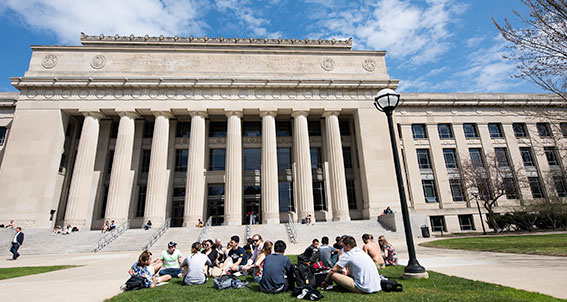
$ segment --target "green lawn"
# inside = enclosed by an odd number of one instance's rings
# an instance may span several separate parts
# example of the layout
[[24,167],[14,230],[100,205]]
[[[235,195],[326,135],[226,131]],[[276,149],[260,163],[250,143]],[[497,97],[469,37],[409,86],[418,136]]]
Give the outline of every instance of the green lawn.
[[480,251],[500,252],[524,254],[531,254],[557,256],[567,256],[567,234],[550,234],[548,235],[530,235],[508,236],[499,236],[479,237],[461,238],[445,239],[421,243],[421,246],[440,248],[446,248],[467,250]]
[[[447,276],[439,273],[429,272],[430,279],[402,280],[403,267],[389,267],[379,271],[390,279],[394,279],[403,284],[405,290],[400,293],[387,293],[381,292],[368,295],[356,294],[335,290],[322,292],[325,297],[322,301],[374,301],[378,300],[397,301],[519,301],[559,301],[549,296],[524,291],[502,286],[455,277]],[[121,293],[109,300],[113,302],[126,301],[185,301],[189,300],[216,301],[301,301],[287,293],[272,295],[261,293],[258,284],[251,282],[248,288],[238,289],[217,290],[212,287],[213,281],[209,279],[206,284],[198,286],[183,286],[180,279],[174,279],[167,284],[156,288]],[[296,257],[291,256],[293,264]]]
[[48,266],[26,267],[0,268],[0,280],[15,278],[29,275],[45,273],[47,272],[65,269],[75,267],[77,267],[73,265],[62,265],[58,266]]

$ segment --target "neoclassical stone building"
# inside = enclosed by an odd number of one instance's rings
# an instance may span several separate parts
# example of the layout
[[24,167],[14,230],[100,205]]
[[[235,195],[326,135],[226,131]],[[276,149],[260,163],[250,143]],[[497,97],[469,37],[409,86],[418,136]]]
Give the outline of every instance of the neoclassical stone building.
[[[0,126],[5,128],[2,141],[7,137],[0,169],[0,221],[14,219],[26,227],[48,228],[61,223],[96,229],[106,220],[124,221],[129,219],[135,228],[150,219],[156,225],[171,217],[173,226],[191,226],[200,218],[212,217],[213,224],[242,224],[248,222],[250,213],[256,213],[261,223],[272,224],[287,222],[289,211],[297,221],[310,214],[316,221],[343,221],[376,218],[385,207],[400,208],[385,115],[373,107],[373,96],[382,88],[396,88],[399,81],[390,79],[385,66],[385,52],[352,50],[351,41],[207,38],[94,36],[81,35],[82,46],[34,46],[29,68],[23,77],[10,78],[20,94],[0,94]],[[525,147],[531,149],[535,169],[526,165],[526,174],[518,177],[538,178],[542,194],[562,194],[560,183],[544,183],[544,174],[560,175],[564,189],[564,154],[556,153],[559,170],[550,165],[545,148],[554,146],[566,133],[551,133],[555,139],[534,135],[542,125],[524,112],[526,107],[545,105],[554,111],[556,99],[547,95],[507,94],[402,94],[402,103],[395,114],[406,175],[406,185],[415,224],[428,224],[452,232],[478,229],[480,222],[465,188],[459,182],[458,166],[446,161],[453,160],[502,149],[514,164],[525,164]],[[536,195],[533,190],[522,190],[499,204],[500,212]],[[519,126],[524,128],[526,137],[518,137]]]

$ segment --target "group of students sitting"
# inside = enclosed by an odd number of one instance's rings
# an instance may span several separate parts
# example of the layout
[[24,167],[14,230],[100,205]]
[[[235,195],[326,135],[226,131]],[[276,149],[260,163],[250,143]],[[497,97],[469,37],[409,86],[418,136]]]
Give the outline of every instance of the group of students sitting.
[[[158,259],[152,260],[152,253],[146,250],[142,252],[137,262],[133,264],[129,271],[129,275],[143,278],[145,287],[152,287],[166,282],[172,278],[183,278],[183,283],[187,285],[199,285],[205,283],[208,277],[217,277],[228,274],[239,276],[243,274],[253,276],[255,282],[259,283],[261,292],[273,294],[286,291],[294,288],[294,267],[288,257],[284,256],[287,247],[284,241],[279,240],[274,243],[270,241],[264,241],[261,235],[256,234],[252,237],[251,249],[248,253],[243,247],[239,246],[240,238],[233,235],[225,250],[219,239],[193,243],[191,247],[191,253],[184,259],[180,251],[176,249],[177,244],[173,241],[169,242],[167,250],[163,251]],[[377,268],[387,265],[397,265],[397,255],[391,245],[381,236],[378,244],[374,244],[372,235],[365,234],[362,238],[365,244],[362,249],[358,248],[355,239],[351,236],[337,237],[337,241],[332,247],[328,245],[328,237],[323,237],[321,246],[316,238],[300,257],[300,261],[307,261],[315,263],[321,263],[327,273],[324,280],[320,285],[324,289],[331,288],[333,282],[350,291],[360,293],[371,293],[380,291],[380,276]],[[376,262],[379,254],[381,263]]]

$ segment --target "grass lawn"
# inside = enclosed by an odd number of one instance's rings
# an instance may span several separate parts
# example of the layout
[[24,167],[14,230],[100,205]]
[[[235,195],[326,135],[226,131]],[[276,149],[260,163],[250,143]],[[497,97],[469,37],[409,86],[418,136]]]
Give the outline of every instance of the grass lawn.
[[52,271],[60,270],[75,267],[77,267],[73,265],[62,265],[58,266],[48,266],[26,267],[0,268],[0,280],[15,278],[24,276],[44,273]]
[[[329,291],[323,291],[324,299],[321,301],[374,301],[378,300],[399,301],[524,301],[559,301],[549,296],[524,291],[502,286],[455,277],[447,276],[439,273],[429,272],[430,279],[402,280],[403,267],[399,267],[389,267],[379,271],[390,279],[394,279],[403,284],[405,291],[398,293],[386,293],[382,292],[366,295],[343,292],[336,289]],[[128,301],[192,301],[196,300],[209,301],[301,301],[287,293],[273,295],[261,293],[258,284],[251,282],[247,288],[219,290],[212,288],[213,281],[209,279],[206,284],[197,286],[183,286],[181,279],[173,279],[168,284],[151,289],[146,289],[122,293],[110,299],[111,302]],[[290,256],[292,263],[296,263],[296,257]]]
[[446,248],[467,250],[480,251],[500,252],[524,254],[531,254],[557,256],[567,256],[567,234],[550,234],[548,235],[530,235],[508,236],[499,236],[479,237],[461,238],[445,239],[421,243],[421,246],[440,248]]

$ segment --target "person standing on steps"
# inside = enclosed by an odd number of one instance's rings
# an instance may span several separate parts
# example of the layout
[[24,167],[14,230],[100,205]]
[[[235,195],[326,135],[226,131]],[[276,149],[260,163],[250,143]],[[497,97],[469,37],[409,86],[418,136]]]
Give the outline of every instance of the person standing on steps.
[[23,243],[24,241],[24,233],[20,231],[22,230],[21,227],[16,227],[16,232],[12,240],[11,245],[10,251],[13,255],[12,260],[16,260],[20,255],[18,252],[18,250]]

